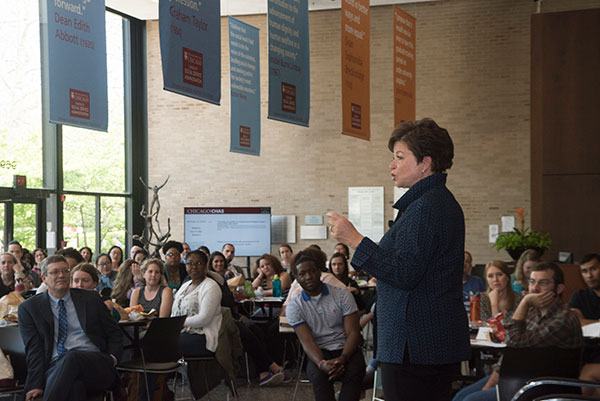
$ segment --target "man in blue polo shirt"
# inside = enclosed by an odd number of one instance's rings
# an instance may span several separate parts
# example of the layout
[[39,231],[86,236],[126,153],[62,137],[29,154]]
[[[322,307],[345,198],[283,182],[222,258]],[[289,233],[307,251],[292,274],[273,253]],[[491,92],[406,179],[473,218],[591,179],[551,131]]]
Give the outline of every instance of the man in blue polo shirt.
[[298,273],[296,279],[303,289],[301,295],[293,299],[287,307],[286,312],[289,323],[293,327],[309,359],[307,366],[307,374],[312,384],[316,401],[335,401],[333,383],[336,380],[343,382],[339,401],[359,400],[362,382],[365,372],[365,362],[359,347],[362,341],[356,304],[349,290],[328,285],[320,281],[322,266],[317,266],[318,262],[309,255],[301,255],[296,262]]

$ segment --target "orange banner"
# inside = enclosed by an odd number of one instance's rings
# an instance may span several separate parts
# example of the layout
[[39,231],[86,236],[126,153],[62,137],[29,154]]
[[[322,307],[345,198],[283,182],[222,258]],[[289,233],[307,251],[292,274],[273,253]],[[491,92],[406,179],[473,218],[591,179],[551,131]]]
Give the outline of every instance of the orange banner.
[[398,6],[394,6],[394,100],[394,122],[396,126],[404,121],[415,120],[415,111],[416,107],[415,98],[416,87],[415,83],[416,71],[415,67],[416,41],[416,21],[414,17],[400,9]]
[[366,140],[370,140],[370,31],[369,0],[342,0],[341,12],[342,16],[342,64],[342,100],[343,134],[357,137]]

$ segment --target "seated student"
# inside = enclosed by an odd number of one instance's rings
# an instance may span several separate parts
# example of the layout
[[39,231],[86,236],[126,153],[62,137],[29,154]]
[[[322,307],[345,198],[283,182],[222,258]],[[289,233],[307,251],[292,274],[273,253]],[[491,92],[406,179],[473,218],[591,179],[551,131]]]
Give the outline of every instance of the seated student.
[[291,285],[291,276],[285,272],[278,259],[274,256],[270,254],[265,254],[257,259],[255,268],[253,286],[256,291],[259,286],[263,288],[263,296],[273,296],[273,288],[272,281],[275,275],[278,275],[281,285],[281,289],[282,297],[286,298]]
[[84,258],[77,249],[70,247],[61,249],[56,252],[57,255],[62,255],[67,261],[69,265],[70,269],[72,269],[78,264],[84,262]]
[[281,261],[282,266],[286,272],[287,272],[293,277],[295,277],[295,273],[294,269],[292,265],[293,257],[293,251],[290,245],[286,243],[280,245],[279,249],[279,253]]
[[[573,293],[569,302],[569,306],[577,315],[582,326],[585,325],[598,322],[600,318],[600,254],[591,253],[584,255],[580,262],[580,270],[588,289],[584,290],[580,290]],[[583,353],[583,361],[584,365],[581,371],[580,379],[592,381],[600,381],[600,351],[593,351]],[[600,390],[595,390],[583,387],[582,392],[583,394],[600,398]]]
[[244,273],[242,267],[237,265],[233,264],[233,260],[235,256],[235,246],[230,243],[225,243],[222,248],[221,252],[224,256],[227,262],[228,269],[232,270],[238,275],[243,275]]
[[46,250],[42,248],[38,248],[34,249],[33,253],[35,264],[32,268],[32,270],[36,272],[37,274],[41,276],[41,264],[44,259],[48,256]]
[[[297,260],[296,265],[298,272],[297,280],[303,289],[301,296],[294,298],[287,307],[287,315],[289,323],[294,329],[309,359],[306,370],[313,387],[315,401],[335,400],[333,382],[336,380],[343,381],[339,400],[360,400],[362,380],[365,374],[365,362],[359,347],[362,341],[356,304],[349,291],[325,284],[320,281],[321,271],[316,262],[307,255],[302,255]],[[329,311],[325,315],[322,311]]]
[[13,268],[15,273],[18,277],[23,277],[27,280],[30,280],[33,287],[34,288],[38,287],[42,281],[40,276],[36,272],[32,270],[32,266],[24,260],[22,260],[23,254],[23,249],[21,245],[18,241],[14,240],[8,243],[8,252],[12,254],[16,259],[16,263]]
[[99,284],[96,290],[102,294],[109,295],[114,285],[114,281],[119,273],[112,269],[112,262],[110,256],[105,253],[101,253],[96,258],[96,266],[100,274],[99,277]]
[[99,278],[98,272],[94,265],[90,263],[83,262],[74,267],[71,271],[71,288],[83,289],[93,291],[99,295],[111,313],[114,320],[116,321],[120,320],[120,316],[109,296],[101,296],[96,290]]
[[[180,338],[183,355],[191,357],[213,356],[217,348],[219,330],[222,322],[221,301],[221,290],[214,280],[207,279],[207,257],[203,252],[193,251],[188,254],[185,266],[190,279],[182,285],[176,293],[171,312],[171,316],[178,316],[187,315]],[[195,364],[188,364],[188,370],[189,378],[193,388],[204,381]]]
[[149,256],[147,251],[143,249],[136,251],[136,253],[134,255],[133,259],[141,266],[145,259],[149,258],[147,257]]
[[483,293],[486,289],[485,285],[483,281],[480,277],[471,275],[472,265],[472,255],[467,251],[465,251],[464,263],[463,278],[462,280],[463,284],[463,301],[467,314],[471,313],[470,312],[470,299],[472,293],[474,295]]
[[32,283],[25,276],[15,274],[15,269],[18,265],[18,261],[13,254],[7,252],[0,255],[0,267],[1,271],[0,288],[0,297],[14,291],[17,285],[18,280],[22,282],[22,289],[19,290],[30,290],[32,287]]
[[117,379],[115,367],[121,355],[122,349],[122,334],[98,295],[94,292],[78,289],[70,289],[70,270],[64,257],[56,254],[45,259],[42,265],[42,273],[48,288],[47,292],[30,298],[21,304],[18,311],[19,317],[19,330],[25,346],[27,362],[27,376],[25,386],[25,401],[31,401],[41,396],[44,401],[85,400],[87,392],[105,390],[111,388]]
[[345,284],[347,289],[351,292],[360,311],[364,309],[364,301],[361,299],[360,294],[359,287],[355,280],[351,278],[349,274],[348,261],[344,254],[337,252],[339,253],[334,253],[329,261],[329,272],[333,274],[338,280]]
[[80,247],[79,253],[80,253],[82,257],[84,262],[88,263],[92,263],[93,253],[93,252],[90,247],[85,246],[81,248]]
[[135,283],[133,271],[133,267],[138,265],[134,260],[128,259],[121,264],[111,292],[111,298],[115,300],[116,303],[123,307],[129,307],[131,295],[135,287]]
[[134,306],[140,304],[144,308],[144,312],[148,313],[154,308],[158,313],[158,317],[170,317],[173,300],[173,293],[170,288],[163,284],[163,262],[159,259],[146,259],[142,265],[141,269],[143,280],[145,284],[141,287],[133,290],[130,301],[129,306]]
[[497,260],[492,260],[485,266],[485,275],[487,282],[487,292],[481,294],[481,320],[485,322],[490,318],[495,316],[500,312],[504,314],[503,322],[509,322],[522,297],[519,293],[514,292],[510,284],[510,276],[508,267],[505,262]]
[[514,291],[523,295],[527,294],[528,290],[528,282],[532,266],[541,261],[541,256],[537,250],[529,249],[522,253],[517,262],[514,273],[511,276],[511,282]]
[[113,245],[109,250],[108,254],[110,257],[112,264],[111,268],[115,271],[118,271],[121,264],[122,264],[123,260],[123,253],[122,249],[118,246],[117,245]]
[[[556,346],[562,348],[581,348],[583,344],[582,332],[576,315],[562,302],[560,295],[564,290],[564,274],[558,265],[554,263],[540,263],[532,267],[529,285],[529,293],[525,295],[515,311],[511,321],[506,326],[506,345],[515,348]],[[495,365],[493,373],[475,383],[460,390],[452,400],[457,401],[496,401],[496,387],[499,377],[499,366]]]
[[236,270],[229,267],[229,262],[221,252],[215,251],[210,255],[209,262],[209,270],[213,271],[219,274],[226,280],[234,277],[239,274]]
[[169,241],[163,245],[162,250],[165,262],[164,265],[164,271],[168,286],[172,289],[176,291],[178,290],[188,276],[186,265],[181,262],[180,254],[184,251],[181,243],[177,241]]

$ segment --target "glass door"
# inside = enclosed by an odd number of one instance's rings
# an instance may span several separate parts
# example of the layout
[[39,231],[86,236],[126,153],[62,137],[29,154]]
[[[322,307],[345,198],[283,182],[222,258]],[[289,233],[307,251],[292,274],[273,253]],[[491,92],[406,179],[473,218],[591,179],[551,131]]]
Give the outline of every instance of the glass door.
[[11,201],[0,202],[0,227],[1,233],[0,238],[3,251],[7,251],[8,243],[13,240],[19,241],[22,246],[32,252],[35,248],[45,244],[45,238],[41,239],[41,234],[45,232],[44,227],[38,226],[43,223],[40,218],[40,211],[45,202],[42,200],[32,200],[28,201],[9,202]]

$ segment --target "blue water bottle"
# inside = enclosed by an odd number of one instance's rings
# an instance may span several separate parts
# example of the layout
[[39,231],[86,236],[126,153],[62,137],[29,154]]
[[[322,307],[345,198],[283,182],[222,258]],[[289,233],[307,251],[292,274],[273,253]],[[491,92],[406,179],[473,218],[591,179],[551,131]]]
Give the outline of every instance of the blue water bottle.
[[281,287],[281,282],[278,275],[274,275],[273,278],[272,282],[273,290],[273,296],[276,297],[280,297],[282,296]]

